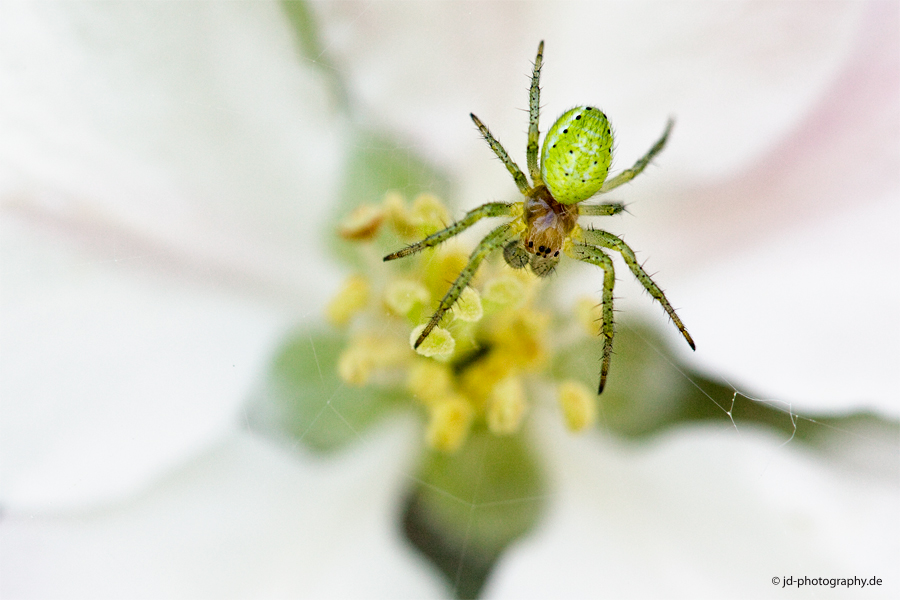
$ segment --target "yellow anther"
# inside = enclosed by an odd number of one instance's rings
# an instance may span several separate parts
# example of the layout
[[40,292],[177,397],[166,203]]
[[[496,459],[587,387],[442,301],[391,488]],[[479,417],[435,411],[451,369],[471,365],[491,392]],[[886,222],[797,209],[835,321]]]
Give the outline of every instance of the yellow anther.
[[549,317],[546,313],[538,312],[530,308],[526,307],[513,311],[504,311],[495,317],[496,321],[492,331],[492,337],[503,354],[518,367],[532,369],[543,364],[548,352],[548,347],[545,340],[546,331],[549,324]]
[[568,429],[574,432],[581,431],[595,423],[597,415],[597,397],[588,387],[579,382],[569,380],[560,384],[558,388],[558,399]]
[[497,384],[512,373],[514,364],[506,354],[495,347],[483,357],[468,366],[459,374],[459,387],[476,407],[480,408],[484,407]]
[[413,200],[411,212],[412,221],[420,227],[420,236],[426,237],[446,227],[452,220],[448,210],[445,206],[436,196],[429,194],[421,194]]
[[526,298],[526,287],[520,278],[511,273],[490,279],[485,283],[482,294],[482,299],[485,309],[489,312],[495,312],[499,310],[520,306]]
[[497,384],[491,392],[488,402],[486,416],[488,426],[491,432],[498,435],[508,435],[517,432],[527,411],[527,401],[524,387],[521,381],[515,377],[508,377]]
[[341,237],[345,239],[359,241],[372,239],[377,234],[381,224],[385,217],[384,209],[380,206],[367,204],[360,206],[353,211],[344,219],[340,223],[338,227],[338,232]]
[[428,194],[421,194],[414,199],[411,207],[408,207],[402,195],[395,191],[391,191],[385,194],[382,207],[391,226],[404,238],[419,238],[426,237],[440,230],[452,221],[449,212],[443,203],[435,196]]
[[445,452],[455,452],[467,438],[475,412],[467,401],[461,397],[455,396],[432,405],[430,412],[430,417],[426,433],[427,442],[434,449]]
[[369,298],[370,286],[367,278],[361,275],[353,275],[347,279],[341,289],[328,305],[326,309],[326,317],[331,324],[338,326],[346,325],[353,316],[365,307]]
[[382,202],[382,206],[389,224],[401,237],[409,239],[418,237],[418,233],[419,229],[409,210],[403,197],[399,192],[393,191],[387,191]]
[[368,382],[376,369],[400,365],[407,361],[410,355],[404,345],[399,340],[378,336],[364,335],[352,339],[350,343],[341,354],[338,360],[338,373],[342,380],[349,385],[356,386],[362,386]]
[[427,288],[419,282],[407,279],[400,279],[390,282],[386,287],[384,293],[384,303],[390,312],[397,316],[408,317],[417,308],[421,309],[430,302],[431,297]]
[[451,395],[452,391],[452,370],[446,365],[432,360],[416,359],[407,374],[406,383],[407,389],[417,398],[427,404],[434,403]]
[[419,336],[425,328],[424,324],[413,329],[410,335],[410,347],[414,348],[418,354],[440,360],[448,360],[452,355],[455,348],[455,340],[448,330],[440,327],[436,327],[432,330],[427,338],[420,344],[418,348],[414,346]]
[[366,384],[370,377],[374,368],[374,362],[368,352],[359,347],[351,346],[343,350],[338,361],[338,373],[341,379],[349,385],[358,387]]
[[458,246],[446,245],[438,249],[433,258],[428,260],[424,266],[424,280],[434,297],[442,297],[467,263],[469,259],[467,252]]
[[462,292],[454,308],[454,315],[456,319],[467,322],[476,322],[480,320],[484,314],[481,299],[479,293],[473,288],[467,287]]

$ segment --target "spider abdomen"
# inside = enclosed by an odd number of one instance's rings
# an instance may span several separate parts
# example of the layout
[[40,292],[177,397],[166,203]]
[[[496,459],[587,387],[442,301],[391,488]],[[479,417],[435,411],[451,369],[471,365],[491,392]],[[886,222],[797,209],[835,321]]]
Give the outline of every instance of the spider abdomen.
[[600,190],[606,179],[612,158],[613,135],[607,118],[603,112],[594,107],[582,106],[571,109],[560,116],[546,135],[541,154],[541,177],[556,201],[563,204],[574,204],[590,198]]

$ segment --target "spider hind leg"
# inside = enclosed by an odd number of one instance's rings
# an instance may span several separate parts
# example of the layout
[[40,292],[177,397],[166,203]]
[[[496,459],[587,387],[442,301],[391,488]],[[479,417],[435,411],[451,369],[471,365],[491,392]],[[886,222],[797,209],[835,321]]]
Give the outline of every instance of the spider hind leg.
[[603,393],[611,362],[614,332],[613,305],[613,293],[615,282],[615,272],[612,260],[609,255],[600,248],[589,244],[576,243],[566,250],[567,255],[578,260],[600,267],[604,272],[604,280],[602,296],[602,314],[601,335],[603,339],[603,346],[600,377],[598,388],[598,394]]
[[696,349],[694,341],[662,290],[652,279],[638,262],[633,250],[622,240],[613,234],[597,229],[584,230],[584,237],[587,242],[619,253],[633,274],[648,292],[663,308],[693,351]]

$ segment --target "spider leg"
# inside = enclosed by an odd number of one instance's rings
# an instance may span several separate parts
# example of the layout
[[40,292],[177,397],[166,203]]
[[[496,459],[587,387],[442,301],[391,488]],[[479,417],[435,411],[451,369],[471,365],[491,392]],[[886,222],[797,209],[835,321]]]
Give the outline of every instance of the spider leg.
[[542,181],[538,163],[539,141],[539,107],[540,90],[539,83],[544,44],[542,40],[539,44],[533,70],[529,99],[529,125],[527,149],[526,153],[527,159],[527,166],[533,182],[535,186]]
[[476,247],[471,254],[468,262],[441,301],[437,309],[423,330],[415,343],[413,347],[417,349],[439,323],[444,315],[456,302],[475,274],[480,264],[489,253],[504,245],[514,233],[509,224],[504,224],[491,231]]
[[587,244],[577,243],[566,249],[567,255],[578,260],[601,267],[604,271],[604,281],[602,297],[602,319],[601,334],[604,339],[600,378],[598,390],[598,394],[603,392],[611,361],[614,332],[613,309],[613,290],[615,282],[615,274],[612,259],[601,248]]
[[673,120],[669,119],[665,130],[660,138],[648,152],[629,169],[622,171],[614,177],[606,181],[598,193],[604,193],[616,188],[631,180],[642,172],[649,163],[664,147],[674,124]]
[[618,214],[625,210],[624,204],[616,202],[618,203],[596,204],[578,204],[579,215],[584,216],[610,216]]
[[635,276],[650,294],[654,298],[660,303],[681,333],[691,348],[695,351],[695,345],[690,335],[680,319],[660,288],[650,277],[638,262],[633,251],[624,241],[610,233],[600,230],[584,230],[583,234],[586,241],[601,247],[610,249],[620,253],[627,265]]
[[509,216],[513,211],[515,204],[499,203],[487,203],[468,212],[462,219],[414,244],[384,257],[383,261],[388,261],[398,259],[437,245],[467,229],[482,218],[488,217]]
[[482,135],[496,155],[504,164],[514,179],[517,186],[523,195],[527,195],[531,188],[525,175],[510,157],[502,146],[493,136],[485,125],[473,114],[469,114],[473,121],[479,129]]
[[525,249],[521,239],[514,239],[506,244],[503,251],[504,261],[512,268],[517,269],[521,269],[528,265],[530,260],[530,255]]

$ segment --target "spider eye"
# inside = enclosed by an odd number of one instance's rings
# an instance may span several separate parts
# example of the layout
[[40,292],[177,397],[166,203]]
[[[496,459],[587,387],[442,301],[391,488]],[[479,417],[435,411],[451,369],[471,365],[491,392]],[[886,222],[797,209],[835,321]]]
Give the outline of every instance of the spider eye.
[[565,204],[575,204],[591,197],[599,191],[606,179],[611,161],[613,138],[607,118],[602,111],[591,107],[576,107],[562,114],[548,132],[543,143],[541,158],[541,176],[556,201]]

